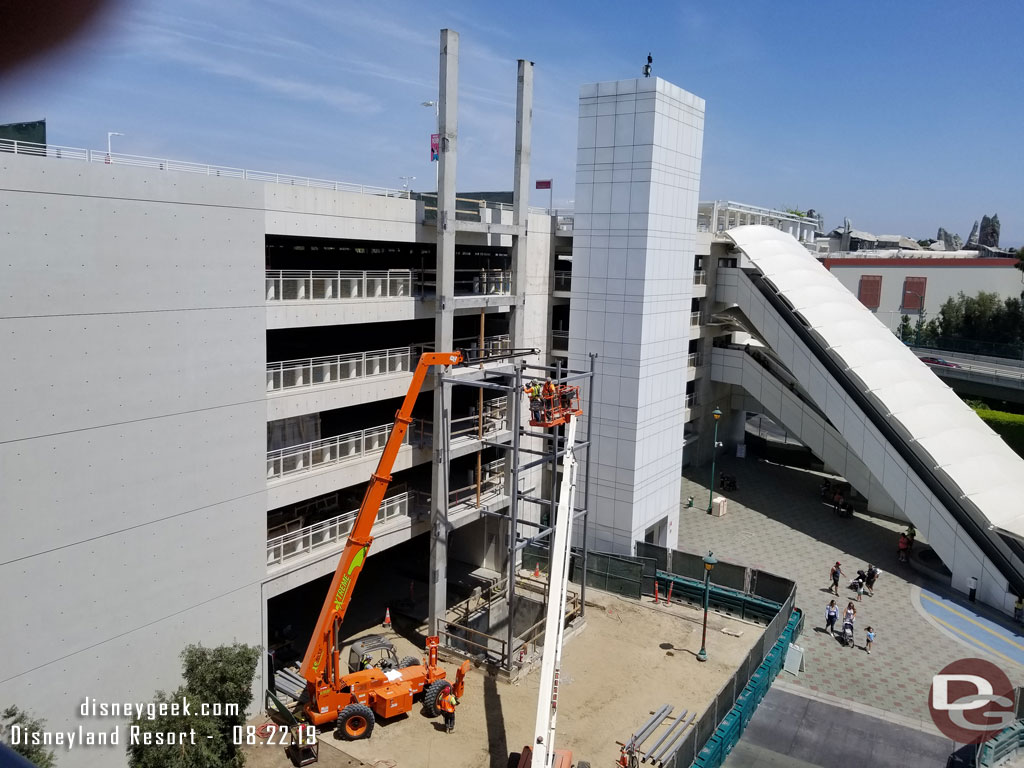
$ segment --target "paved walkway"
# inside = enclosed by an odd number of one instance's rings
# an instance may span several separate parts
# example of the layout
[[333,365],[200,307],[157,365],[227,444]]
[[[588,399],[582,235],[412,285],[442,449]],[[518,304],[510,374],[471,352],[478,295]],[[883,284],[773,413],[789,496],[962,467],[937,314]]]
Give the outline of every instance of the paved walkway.
[[[927,708],[931,677],[953,660],[973,656],[989,658],[1005,670],[1015,684],[1024,683],[1024,667],[1012,662],[1004,645],[1002,658],[965,645],[918,608],[918,594],[923,587],[938,599],[943,590],[895,560],[898,533],[905,525],[859,514],[850,519],[837,517],[819,498],[820,475],[749,459],[723,459],[715,467],[737,476],[738,490],[724,494],[729,500],[725,517],[706,515],[710,467],[685,469],[681,497],[695,496],[695,508],[681,509],[678,548],[695,552],[713,550],[717,557],[784,575],[797,581],[797,605],[807,616],[799,644],[804,647],[806,671],[795,677],[783,672],[779,678],[838,699],[865,704],[915,720],[926,730],[934,730]],[[837,601],[843,609],[857,594],[846,588],[852,576],[872,562],[883,570],[872,596],[857,604],[856,648],[843,647],[824,631],[824,610],[832,596],[828,593],[829,568],[839,560],[845,572]],[[863,650],[865,627],[872,625],[877,637],[871,656]]]

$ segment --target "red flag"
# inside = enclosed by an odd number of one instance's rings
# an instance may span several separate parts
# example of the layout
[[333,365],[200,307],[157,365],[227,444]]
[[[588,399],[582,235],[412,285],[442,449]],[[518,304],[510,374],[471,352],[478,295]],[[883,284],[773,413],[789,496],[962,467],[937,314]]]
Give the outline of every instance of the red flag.
[[551,179],[547,180],[536,180],[536,189],[540,190],[545,189],[551,190],[552,186],[552,180]]

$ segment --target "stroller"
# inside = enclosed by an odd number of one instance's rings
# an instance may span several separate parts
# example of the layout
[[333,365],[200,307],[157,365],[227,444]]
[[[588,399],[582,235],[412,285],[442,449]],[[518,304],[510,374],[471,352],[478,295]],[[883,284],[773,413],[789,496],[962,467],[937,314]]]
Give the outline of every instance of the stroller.
[[848,646],[852,647],[855,643],[854,638],[854,633],[853,622],[849,620],[845,620],[843,623],[841,639],[844,646]]

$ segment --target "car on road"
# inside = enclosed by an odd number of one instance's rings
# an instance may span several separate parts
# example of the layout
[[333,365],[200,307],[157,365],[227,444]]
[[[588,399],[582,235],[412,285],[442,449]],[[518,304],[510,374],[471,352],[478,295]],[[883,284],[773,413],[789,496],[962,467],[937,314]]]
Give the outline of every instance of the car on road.
[[920,356],[919,359],[929,365],[952,368],[962,368],[959,364],[948,361],[940,357],[932,356]]

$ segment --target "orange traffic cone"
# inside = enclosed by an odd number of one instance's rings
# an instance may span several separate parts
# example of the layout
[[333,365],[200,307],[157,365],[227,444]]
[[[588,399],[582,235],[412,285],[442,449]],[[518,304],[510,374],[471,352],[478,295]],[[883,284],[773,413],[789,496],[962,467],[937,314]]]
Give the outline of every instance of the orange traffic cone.
[[384,619],[382,626],[385,628],[390,629],[392,625],[389,607],[387,607]]
[[534,578],[540,578],[541,574],[540,575],[539,563],[540,562],[536,563],[535,564],[535,569],[533,575]]

